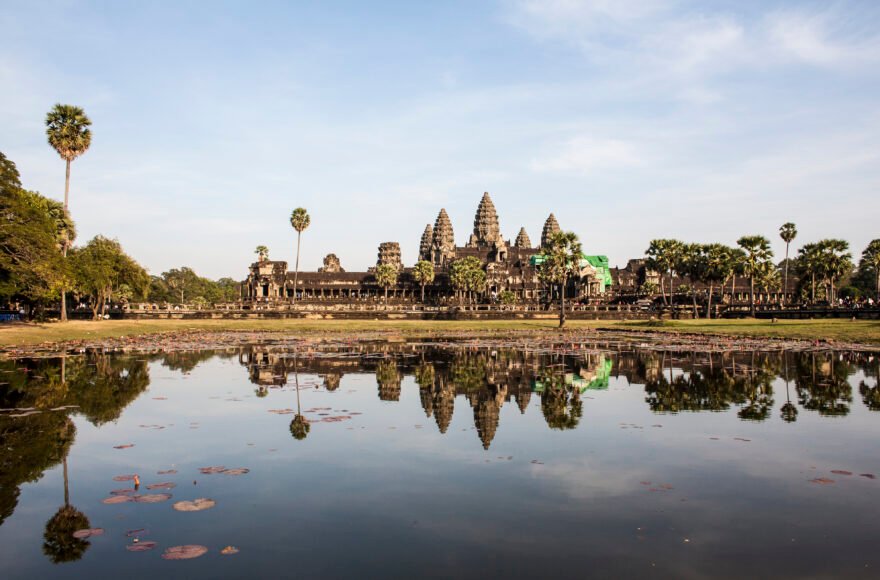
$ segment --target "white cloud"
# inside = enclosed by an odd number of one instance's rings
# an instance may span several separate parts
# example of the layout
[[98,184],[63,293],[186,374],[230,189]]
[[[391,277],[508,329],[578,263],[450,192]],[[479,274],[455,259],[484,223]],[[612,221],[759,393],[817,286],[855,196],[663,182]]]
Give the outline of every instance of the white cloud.
[[824,66],[848,66],[875,63],[880,59],[880,37],[876,33],[868,37],[852,36],[841,34],[834,35],[835,22],[830,14],[777,13],[766,17],[766,29],[769,41],[784,57],[813,65]]
[[534,171],[543,172],[571,172],[588,173],[600,170],[625,168],[639,165],[642,161],[642,157],[633,144],[625,141],[613,139],[601,139],[586,137],[577,137],[568,141],[560,152],[552,156],[532,161],[530,166]]

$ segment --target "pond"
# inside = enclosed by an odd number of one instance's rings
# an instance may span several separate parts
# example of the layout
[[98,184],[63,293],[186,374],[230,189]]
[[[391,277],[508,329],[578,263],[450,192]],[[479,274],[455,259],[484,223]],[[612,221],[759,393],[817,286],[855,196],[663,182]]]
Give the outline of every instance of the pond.
[[863,352],[666,352],[660,349],[576,348],[555,352],[449,342],[348,343],[302,346],[259,344],[204,351],[134,354],[86,353],[61,357],[0,361],[0,556],[3,578],[102,577],[360,577],[724,577],[876,577],[880,572],[880,386],[880,356]]

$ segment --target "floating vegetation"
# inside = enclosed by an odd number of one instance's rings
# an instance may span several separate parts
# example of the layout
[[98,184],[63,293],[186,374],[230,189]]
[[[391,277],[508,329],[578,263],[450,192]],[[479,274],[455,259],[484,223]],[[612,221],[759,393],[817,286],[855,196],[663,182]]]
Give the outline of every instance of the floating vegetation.
[[231,475],[235,476],[247,474],[250,470],[246,468],[234,468],[232,469],[227,469],[221,472],[226,475]]
[[139,475],[135,474],[131,474],[129,475],[119,475],[112,477],[113,481],[121,482],[128,481],[133,481]]
[[[137,541],[133,543],[126,546],[126,550],[130,552],[143,552],[152,550],[158,546],[157,542],[153,541],[145,541],[141,542]],[[179,558],[165,558],[168,559],[181,559]]]
[[172,495],[167,493],[161,493],[157,494],[149,494],[134,496],[132,496],[133,501],[140,503],[157,503],[161,502],[166,501],[172,498]]
[[235,547],[230,545],[223,548],[220,552],[223,555],[232,555],[237,554],[241,551],[239,549]]
[[172,482],[163,482],[147,485],[146,488],[147,490],[164,489],[172,489],[176,487],[176,484]]
[[129,495],[113,495],[103,499],[102,502],[104,504],[109,504],[107,505],[124,503],[133,501],[133,497]]
[[213,507],[217,504],[214,500],[207,498],[200,498],[190,501],[179,501],[173,504],[173,508],[177,511],[186,512],[191,512],[202,511]]
[[213,474],[220,473],[226,470],[225,466],[214,466],[210,467],[202,467],[198,470],[203,474]]
[[207,547],[199,545],[182,545],[182,546],[168,547],[162,555],[162,558],[168,560],[183,560],[197,558],[207,553],[208,549]]
[[85,539],[96,536],[100,536],[104,534],[104,528],[91,528],[89,529],[81,529],[73,532],[72,537],[79,539]]

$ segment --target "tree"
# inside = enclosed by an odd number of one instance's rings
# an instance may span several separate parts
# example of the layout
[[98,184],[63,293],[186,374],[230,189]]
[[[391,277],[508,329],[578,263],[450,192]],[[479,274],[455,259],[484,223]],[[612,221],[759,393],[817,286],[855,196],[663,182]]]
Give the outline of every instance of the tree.
[[303,231],[309,227],[310,223],[310,217],[305,208],[299,207],[294,209],[290,217],[291,226],[297,231],[297,244],[295,270],[293,298],[293,302],[295,302],[298,288],[298,277],[301,235]]
[[391,264],[381,264],[376,267],[375,276],[378,285],[384,289],[385,295],[385,301],[387,304],[388,296],[388,289],[392,286],[396,285],[399,273],[396,267]]
[[805,279],[809,279],[810,285],[810,301],[813,305],[816,300],[816,292],[817,278],[822,275],[823,269],[823,262],[822,249],[818,243],[808,243],[798,250],[798,256],[796,260],[796,266],[802,278],[802,284]]
[[0,153],[0,299],[25,303],[31,311],[49,301],[57,299],[58,293],[67,281],[67,268],[60,251],[63,241],[73,236],[75,229],[68,213],[63,211],[59,203],[22,188],[15,164]]
[[672,239],[656,239],[649,242],[649,247],[646,251],[647,261],[647,267],[660,273],[660,289],[664,304],[667,304],[667,302],[664,286],[663,274],[668,272],[669,278],[669,284],[670,298],[668,303],[672,304],[673,291],[672,282],[675,267],[679,259],[679,254],[683,245],[680,241]]
[[874,282],[876,295],[875,298],[880,303],[880,239],[874,239],[868,245],[863,252],[860,260],[859,269],[860,273],[868,274],[872,273]]
[[96,236],[84,247],[75,249],[71,256],[71,264],[74,283],[77,291],[88,297],[96,321],[104,313],[106,304],[113,299],[114,295],[122,285],[126,285],[140,295],[146,294],[150,280],[145,270],[124,252],[118,241]]
[[723,285],[733,272],[734,266],[734,249],[722,244],[710,244],[703,246],[702,250],[705,260],[705,268],[703,272],[703,281],[709,286],[708,291],[707,317],[712,318],[711,310],[714,287],[716,283]]
[[750,314],[753,318],[756,312],[754,297],[756,279],[759,275],[764,263],[773,259],[773,253],[770,247],[770,242],[765,237],[757,235],[743,236],[736,242],[745,253],[744,259],[742,263],[744,275],[748,276],[750,283]]
[[785,260],[783,284],[783,297],[787,296],[788,288],[789,253],[790,243],[794,240],[798,233],[795,224],[790,222],[787,222],[780,227],[779,233],[781,238],[786,244]]
[[413,276],[415,280],[421,286],[421,302],[424,303],[425,299],[425,289],[426,285],[432,283],[435,277],[434,267],[432,263],[424,260],[420,260],[416,264],[413,270]]
[[580,272],[580,263],[582,259],[582,248],[577,236],[572,232],[561,232],[551,232],[546,246],[541,249],[539,268],[539,276],[547,282],[559,284],[560,290],[560,300],[559,323],[560,328],[564,327],[565,321],[565,293],[568,280],[573,277],[578,276]]
[[829,287],[826,293],[829,303],[833,305],[836,297],[835,290],[835,282],[840,281],[848,277],[852,270],[852,255],[848,250],[850,245],[845,240],[835,239],[827,239],[819,242],[823,258],[823,268],[826,280]]
[[690,291],[692,296],[693,310],[694,319],[699,318],[697,304],[696,282],[706,282],[706,277],[708,265],[708,260],[702,245],[692,243],[690,244],[683,244],[679,253],[676,269],[679,273],[687,276],[691,281]]
[[[64,199],[64,211],[69,212],[69,197],[70,167],[72,161],[86,152],[91,144],[91,122],[84,112],[82,108],[71,105],[56,104],[46,117],[45,123],[48,142],[66,163]],[[66,293],[62,287],[61,296],[61,321],[67,321],[66,300]],[[69,242],[62,247],[62,252],[65,258],[69,247]]]
[[172,269],[161,274],[166,286],[174,293],[174,300],[182,305],[186,303],[188,298],[192,299],[197,296],[196,288],[199,284],[199,278],[195,272],[189,267],[182,267],[178,269]]
[[480,260],[474,256],[468,256],[455,260],[450,265],[449,271],[450,281],[460,298],[466,294],[470,297],[474,293],[480,293],[485,290],[486,280],[486,273]]
[[256,248],[254,253],[258,255],[258,261],[261,263],[269,259],[269,251],[267,246],[263,245],[258,245]]

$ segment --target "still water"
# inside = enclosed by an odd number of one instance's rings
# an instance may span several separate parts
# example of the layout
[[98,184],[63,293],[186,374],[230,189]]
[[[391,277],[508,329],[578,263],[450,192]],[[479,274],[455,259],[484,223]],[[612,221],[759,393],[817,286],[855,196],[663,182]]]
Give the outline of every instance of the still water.
[[[586,351],[562,354],[449,344],[379,343],[303,348],[252,346],[213,351],[132,355],[82,354],[63,359],[0,361],[0,571],[4,578],[99,577],[453,577],[836,577],[880,577],[880,356],[864,353]],[[168,547],[202,545],[208,552],[188,560],[166,560]],[[214,502],[207,510],[179,512],[180,503],[204,498]],[[91,537],[75,538],[74,531],[100,529]]]

